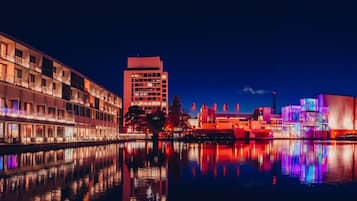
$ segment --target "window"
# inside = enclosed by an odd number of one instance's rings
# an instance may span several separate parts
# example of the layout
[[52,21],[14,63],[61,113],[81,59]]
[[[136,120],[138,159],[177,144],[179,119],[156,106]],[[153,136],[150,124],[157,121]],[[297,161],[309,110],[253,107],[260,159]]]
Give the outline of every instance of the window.
[[0,109],[5,108],[7,108],[6,103],[6,102],[5,98],[0,98]]
[[57,114],[56,113],[56,109],[53,107],[48,107],[48,114],[53,115]]
[[42,79],[41,84],[42,86],[46,86],[46,79]]
[[7,136],[10,138],[17,138],[19,135],[19,124],[15,124],[9,123],[8,125],[7,132]]
[[53,61],[45,57],[42,57],[42,74],[52,78],[53,76]]
[[16,77],[18,78],[22,78],[22,70],[16,69]]
[[65,71],[62,71],[62,75],[64,78],[65,74]]
[[56,83],[53,83],[53,90],[56,90]]
[[34,83],[35,81],[35,75],[31,74],[30,75],[30,82]]
[[31,103],[25,102],[24,104],[24,108],[26,112],[30,113],[33,112],[33,104]]
[[30,62],[35,64],[36,62],[36,57],[32,55],[30,55]]
[[85,108],[84,107],[80,107],[80,116],[85,116]]
[[45,106],[43,105],[37,105],[37,112],[41,114],[44,114],[45,112]]
[[15,56],[20,57],[22,58],[23,54],[23,52],[21,50],[17,49],[15,49]]
[[75,115],[79,115],[79,106],[77,105],[73,105],[74,107],[73,106],[75,114]]
[[57,111],[58,113],[58,117],[64,117],[64,110],[59,110]]
[[10,108],[15,111],[18,111],[20,109],[19,100],[11,100],[10,103],[11,104]]
[[56,73],[56,69],[57,71],[56,67],[53,67],[53,72]]
[[72,111],[72,104],[68,103],[66,103],[66,110],[68,111]]
[[91,113],[89,108],[86,108],[86,115],[85,116],[89,118],[91,117]]

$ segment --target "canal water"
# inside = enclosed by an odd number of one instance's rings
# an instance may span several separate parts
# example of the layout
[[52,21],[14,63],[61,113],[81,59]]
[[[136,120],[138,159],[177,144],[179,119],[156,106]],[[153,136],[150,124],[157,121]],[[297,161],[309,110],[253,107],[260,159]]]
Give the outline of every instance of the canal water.
[[0,200],[12,201],[23,200],[35,201],[94,200],[122,200],[126,201],[145,200],[278,200],[357,200],[357,143],[345,141],[313,141],[291,140],[276,140],[272,141],[251,141],[190,143],[161,141],[154,144],[149,141],[140,141],[106,145],[24,153],[0,154]]

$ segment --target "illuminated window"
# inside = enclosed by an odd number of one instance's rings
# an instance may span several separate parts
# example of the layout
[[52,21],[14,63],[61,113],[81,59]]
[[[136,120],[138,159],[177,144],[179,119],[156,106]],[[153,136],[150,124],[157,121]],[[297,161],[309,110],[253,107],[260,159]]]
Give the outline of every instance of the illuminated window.
[[18,111],[19,107],[19,101],[14,99],[15,100],[12,100],[10,101],[11,105],[11,107],[9,107],[15,111]]
[[8,126],[7,134],[9,138],[17,138],[19,135],[19,126],[20,125],[16,124],[9,123]]
[[5,103],[5,98],[0,98],[0,109],[4,108],[8,108],[7,107]]

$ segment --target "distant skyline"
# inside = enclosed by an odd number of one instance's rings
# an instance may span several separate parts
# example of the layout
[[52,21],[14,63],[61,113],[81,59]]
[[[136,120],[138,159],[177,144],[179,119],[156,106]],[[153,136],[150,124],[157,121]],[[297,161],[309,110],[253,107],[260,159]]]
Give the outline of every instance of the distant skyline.
[[172,11],[166,4],[143,3],[138,6],[134,4],[109,2],[105,4],[77,2],[66,4],[52,2],[24,2],[8,1],[2,4],[2,20],[0,30],[44,52],[77,70],[121,96],[123,95],[123,74],[128,56],[160,56],[164,63],[164,69],[169,72],[169,101],[176,95],[180,97],[186,110],[190,109],[192,101],[197,103],[197,110],[202,103],[209,105],[218,104],[220,111],[224,103],[229,103],[229,109],[233,110],[234,104],[239,103],[243,112],[251,112],[256,106],[271,106],[271,96],[269,92],[274,90],[278,92],[277,104],[278,108],[288,104],[298,104],[301,97],[314,97],[321,93],[327,93],[357,96],[356,76],[357,72],[357,15],[354,2],[340,1],[276,1],[276,2],[252,0],[253,1],[237,1],[235,5],[216,5],[193,3],[188,5],[182,4],[174,6],[178,11]]

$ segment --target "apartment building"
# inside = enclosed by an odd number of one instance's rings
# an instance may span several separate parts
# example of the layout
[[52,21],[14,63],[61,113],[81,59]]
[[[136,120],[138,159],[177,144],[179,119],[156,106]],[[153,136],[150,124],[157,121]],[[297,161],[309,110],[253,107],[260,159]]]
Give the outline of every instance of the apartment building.
[[122,106],[122,99],[80,73],[55,59],[5,34],[0,33],[0,141],[7,143],[45,143],[69,141],[103,140],[116,138],[119,130],[120,113]]
[[124,115],[127,112],[129,107],[135,105],[142,107],[145,111],[147,113],[158,110],[168,113],[168,72],[163,72],[163,61],[157,56],[155,57],[128,57],[128,68],[124,72]]

